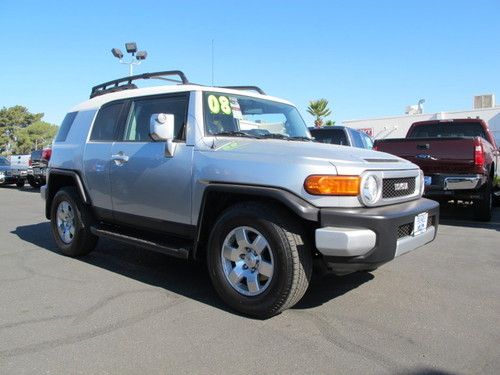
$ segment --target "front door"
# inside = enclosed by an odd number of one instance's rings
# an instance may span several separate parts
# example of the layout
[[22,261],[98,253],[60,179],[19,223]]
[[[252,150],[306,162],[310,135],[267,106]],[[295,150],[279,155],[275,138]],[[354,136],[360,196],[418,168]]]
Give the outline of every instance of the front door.
[[[114,219],[127,225],[185,236],[190,236],[191,224],[191,188],[193,147],[186,145],[184,137],[187,116],[188,94],[164,96],[133,100],[130,111],[121,136],[112,146],[110,174]],[[154,142],[149,135],[149,127],[151,115],[160,113],[173,114],[175,119],[176,149],[173,156],[166,155],[166,142]]]

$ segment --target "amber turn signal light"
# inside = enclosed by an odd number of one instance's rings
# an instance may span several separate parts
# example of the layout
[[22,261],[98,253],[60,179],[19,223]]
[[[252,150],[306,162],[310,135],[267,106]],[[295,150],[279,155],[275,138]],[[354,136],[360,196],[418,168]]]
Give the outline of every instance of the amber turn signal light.
[[360,189],[360,176],[347,176],[325,175],[312,175],[307,177],[304,183],[304,188],[309,194],[316,195],[328,195],[351,196],[358,196]]

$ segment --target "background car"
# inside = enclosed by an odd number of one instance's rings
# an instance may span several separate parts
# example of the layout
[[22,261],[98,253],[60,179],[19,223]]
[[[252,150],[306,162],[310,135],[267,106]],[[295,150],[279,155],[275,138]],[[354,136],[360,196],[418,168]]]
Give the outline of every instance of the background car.
[[25,182],[24,178],[20,176],[20,170],[12,166],[10,161],[6,158],[0,156],[0,185],[15,184],[19,187],[23,187]]
[[317,142],[325,143],[349,146],[368,149],[373,149],[373,140],[364,132],[351,128],[343,126],[327,126],[329,127],[313,128],[309,128],[311,134]]

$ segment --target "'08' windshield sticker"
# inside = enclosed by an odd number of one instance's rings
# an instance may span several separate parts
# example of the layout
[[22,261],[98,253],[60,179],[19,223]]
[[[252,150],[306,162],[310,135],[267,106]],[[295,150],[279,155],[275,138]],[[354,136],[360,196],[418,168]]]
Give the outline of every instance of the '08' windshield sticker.
[[228,97],[222,95],[218,97],[212,94],[208,96],[207,101],[208,99],[208,106],[212,114],[217,114],[221,113],[227,115],[231,115],[232,113],[231,105]]

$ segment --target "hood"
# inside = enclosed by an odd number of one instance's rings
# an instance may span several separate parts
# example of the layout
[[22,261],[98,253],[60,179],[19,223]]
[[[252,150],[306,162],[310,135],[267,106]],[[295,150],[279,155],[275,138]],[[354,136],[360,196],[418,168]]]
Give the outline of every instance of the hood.
[[354,168],[362,170],[391,169],[416,169],[419,167],[406,160],[390,154],[376,151],[352,147],[313,142],[277,140],[273,139],[219,138],[215,142],[213,150],[217,152],[232,154],[231,157],[236,158],[251,158],[255,160],[272,160],[276,161],[281,159],[285,162],[289,162],[294,159],[298,161],[310,160],[312,162],[327,162],[335,166],[340,174],[343,174],[342,169],[347,168],[352,173]]

